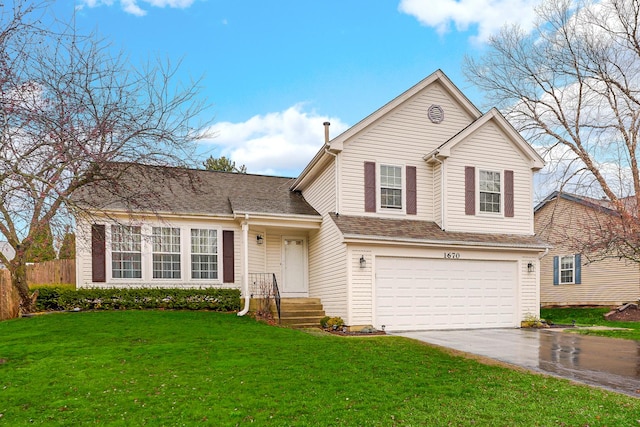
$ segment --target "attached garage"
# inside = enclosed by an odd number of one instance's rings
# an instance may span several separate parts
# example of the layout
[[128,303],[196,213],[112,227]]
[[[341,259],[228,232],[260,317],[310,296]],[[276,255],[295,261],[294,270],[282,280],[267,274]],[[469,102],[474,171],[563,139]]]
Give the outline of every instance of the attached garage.
[[499,327],[518,327],[520,322],[518,315],[517,291],[518,285],[518,265],[516,261],[444,259],[378,256],[375,260],[375,303],[374,326],[389,331],[414,330],[492,328]]

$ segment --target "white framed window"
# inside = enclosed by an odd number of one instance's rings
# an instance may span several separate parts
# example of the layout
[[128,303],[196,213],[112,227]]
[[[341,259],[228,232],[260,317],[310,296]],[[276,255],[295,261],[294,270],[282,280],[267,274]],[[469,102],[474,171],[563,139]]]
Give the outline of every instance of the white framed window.
[[191,279],[218,279],[218,247],[217,230],[209,229],[191,229]]
[[181,279],[181,274],[180,232],[180,228],[162,227],[152,227],[152,277],[155,279]]
[[141,226],[111,225],[111,248],[112,278],[119,279],[138,279],[142,278],[141,245],[142,247]]
[[403,194],[402,166],[380,165],[380,207],[384,209],[395,209],[400,210],[404,207],[402,206]]
[[567,256],[561,256],[559,266],[559,276],[560,284],[573,284],[575,281],[575,255],[569,255]]
[[501,173],[496,171],[479,170],[479,208],[480,212],[493,213],[501,213]]

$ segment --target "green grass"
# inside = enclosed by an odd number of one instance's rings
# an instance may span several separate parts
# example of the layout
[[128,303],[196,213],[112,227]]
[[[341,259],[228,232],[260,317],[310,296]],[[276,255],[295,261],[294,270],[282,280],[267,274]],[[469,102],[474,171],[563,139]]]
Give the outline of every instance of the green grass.
[[0,425],[14,426],[27,425],[177,425],[370,426],[605,426],[637,425],[640,414],[640,399],[538,375],[451,355],[432,347],[400,337],[347,338],[273,327],[231,314],[178,311],[115,311],[42,315],[0,323]]
[[640,322],[630,322],[610,321],[604,320],[604,315],[611,310],[608,308],[552,308],[550,309],[541,309],[541,318],[556,324],[564,324],[571,325],[574,320],[578,326],[606,326],[612,328],[624,328],[624,330],[577,330],[573,332],[587,335],[593,335],[616,338],[621,338],[635,340],[640,340]]

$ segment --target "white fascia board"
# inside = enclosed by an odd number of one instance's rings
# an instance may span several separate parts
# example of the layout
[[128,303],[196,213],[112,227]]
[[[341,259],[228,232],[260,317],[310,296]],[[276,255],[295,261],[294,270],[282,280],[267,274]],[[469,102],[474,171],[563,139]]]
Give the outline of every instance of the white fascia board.
[[344,243],[363,243],[385,245],[404,245],[408,244],[418,246],[443,247],[441,246],[458,247],[470,247],[476,249],[480,248],[495,249],[504,249],[524,251],[532,251],[541,252],[549,247],[545,245],[515,245],[504,243],[470,242],[462,241],[435,240],[404,238],[399,238],[376,236],[352,235],[344,235]]
[[248,222],[250,225],[269,226],[273,226],[290,228],[319,229],[322,223],[322,216],[298,215],[276,214],[267,214],[256,212],[237,212],[237,218],[240,219],[245,220],[245,215],[248,215]]
[[141,211],[115,210],[105,210],[103,211],[94,211],[87,214],[93,217],[103,217],[107,218],[114,217],[125,217],[129,218],[133,217],[152,218],[182,219],[186,218],[193,219],[202,219],[206,220],[211,219],[234,220],[235,216],[232,214],[217,214],[195,213],[176,213],[157,211],[159,212]]

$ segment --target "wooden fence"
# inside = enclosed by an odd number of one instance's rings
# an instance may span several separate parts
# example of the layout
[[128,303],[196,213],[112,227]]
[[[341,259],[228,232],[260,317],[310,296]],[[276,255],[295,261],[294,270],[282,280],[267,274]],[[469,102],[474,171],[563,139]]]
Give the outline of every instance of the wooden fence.
[[12,319],[18,316],[19,298],[17,291],[13,287],[11,283],[11,277],[8,269],[0,269],[0,320]]
[[27,266],[27,282],[29,285],[42,284],[76,284],[76,278],[75,259],[63,259],[43,262],[30,265]]
[[[56,284],[75,284],[76,280],[75,265],[75,260],[56,260],[33,264],[27,266],[27,282],[29,285]],[[14,318],[18,316],[19,304],[19,295],[12,285],[9,270],[5,269],[0,269],[0,320],[4,320]]]

